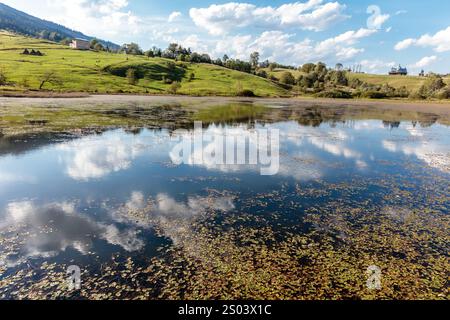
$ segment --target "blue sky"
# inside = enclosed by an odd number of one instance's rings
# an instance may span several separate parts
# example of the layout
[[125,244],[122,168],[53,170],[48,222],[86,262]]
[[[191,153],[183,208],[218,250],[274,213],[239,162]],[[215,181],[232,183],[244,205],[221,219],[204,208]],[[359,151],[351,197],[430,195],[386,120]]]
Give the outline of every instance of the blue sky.
[[251,1],[197,1],[175,0],[166,1],[144,0],[44,0],[40,1],[18,0],[5,0],[4,3],[42,18],[54,21],[93,36],[121,43],[135,41],[146,50],[152,46],[166,47],[169,42],[177,42],[201,52],[208,52],[214,57],[221,57],[226,53],[230,56],[246,59],[252,51],[259,51],[263,58],[287,64],[301,65],[306,62],[323,61],[330,65],[340,62],[347,66],[361,64],[365,72],[386,73],[390,67],[400,63],[407,66],[415,74],[421,70],[450,73],[450,1],[432,0],[382,0],[378,1],[352,0]]

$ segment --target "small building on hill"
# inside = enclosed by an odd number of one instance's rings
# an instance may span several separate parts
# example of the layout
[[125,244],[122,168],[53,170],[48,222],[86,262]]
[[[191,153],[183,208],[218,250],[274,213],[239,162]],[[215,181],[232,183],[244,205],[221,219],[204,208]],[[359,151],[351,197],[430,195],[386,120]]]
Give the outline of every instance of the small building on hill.
[[404,76],[408,75],[408,71],[407,68],[403,68],[400,64],[398,68],[393,67],[389,73],[389,75],[404,75]]
[[85,39],[74,39],[70,45],[71,48],[79,50],[89,50],[90,48],[90,41]]

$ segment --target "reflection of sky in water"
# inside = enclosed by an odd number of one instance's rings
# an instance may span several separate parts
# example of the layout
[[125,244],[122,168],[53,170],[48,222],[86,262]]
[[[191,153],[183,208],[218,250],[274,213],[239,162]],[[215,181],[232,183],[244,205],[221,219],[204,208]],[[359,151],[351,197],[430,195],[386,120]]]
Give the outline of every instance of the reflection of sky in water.
[[[226,212],[235,209],[235,197],[225,194],[212,197],[206,189],[236,192],[256,192],[275,188],[284,182],[302,183],[316,179],[335,181],[348,181],[354,174],[372,176],[390,172],[408,173],[403,165],[405,160],[415,161],[445,174],[449,173],[450,145],[448,128],[440,125],[424,128],[404,122],[397,128],[392,128],[379,121],[356,121],[334,126],[324,124],[317,128],[302,126],[295,122],[284,122],[265,125],[266,128],[280,129],[280,170],[278,175],[262,177],[255,167],[243,165],[217,166],[212,163],[197,165],[192,162],[178,166],[171,165],[171,153],[176,143],[171,141],[169,131],[145,131],[138,135],[127,134],[120,130],[46,146],[17,155],[5,155],[0,158],[0,232],[7,233],[13,227],[18,228],[22,235],[16,249],[16,256],[3,257],[3,263],[14,265],[34,257],[50,258],[70,249],[78,254],[85,255],[92,251],[114,252],[120,250],[127,252],[136,252],[151,244],[148,239],[155,221],[171,241],[186,241],[190,221],[208,210]],[[247,125],[237,125],[232,130],[238,136],[243,136],[248,129]],[[225,127],[211,126],[206,130],[211,133],[224,134]],[[131,215],[128,213],[143,210],[148,215]],[[390,161],[394,166],[384,166],[379,161]],[[213,146],[205,143],[205,152]],[[154,203],[146,203],[150,196]]]

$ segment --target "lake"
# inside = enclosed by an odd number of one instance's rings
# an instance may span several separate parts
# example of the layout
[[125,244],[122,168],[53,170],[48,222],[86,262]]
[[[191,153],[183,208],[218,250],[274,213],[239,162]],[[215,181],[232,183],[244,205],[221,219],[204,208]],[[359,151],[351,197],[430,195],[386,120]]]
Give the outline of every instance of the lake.
[[[0,298],[63,299],[416,299],[448,299],[450,178],[450,130],[448,117],[430,112],[411,112],[385,109],[317,106],[299,107],[271,102],[263,103],[233,101],[189,111],[188,115],[176,115],[158,126],[115,126],[81,133],[72,131],[48,132],[40,127],[38,131],[0,137]],[[184,161],[174,161],[180,141],[195,136],[194,121],[201,121],[202,133],[217,137],[248,138],[254,132],[275,132],[279,141],[277,171],[263,176],[260,164],[197,162],[195,153],[184,155]],[[68,266],[78,266],[81,273],[81,290],[68,290]],[[200,145],[199,153],[210,152],[217,142],[209,140]],[[248,156],[253,140],[245,140],[241,151]]]

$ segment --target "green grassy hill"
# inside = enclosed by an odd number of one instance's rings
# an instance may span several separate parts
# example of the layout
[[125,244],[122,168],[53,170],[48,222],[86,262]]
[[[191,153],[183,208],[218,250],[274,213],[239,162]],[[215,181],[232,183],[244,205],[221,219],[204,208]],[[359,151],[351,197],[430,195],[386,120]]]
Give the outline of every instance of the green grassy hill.
[[298,70],[288,69],[279,68],[275,68],[271,72],[269,68],[265,68],[264,71],[265,71],[270,75],[274,76],[279,79],[283,73],[287,71],[291,73],[296,79],[301,75],[304,75],[304,73]]
[[[0,90],[20,91],[37,90],[45,74],[49,72],[54,72],[57,80],[53,83],[46,83],[42,89],[65,92],[114,93],[165,94],[170,92],[171,85],[164,80],[170,79],[180,82],[181,86],[177,93],[192,95],[212,95],[233,96],[239,90],[249,89],[259,96],[285,96],[289,94],[286,90],[272,82],[256,76],[208,64],[177,63],[174,67],[172,60],[99,52],[73,50],[66,46],[43,40],[25,37],[5,32],[0,30],[0,69],[6,76],[8,84],[0,88]],[[131,85],[126,77],[126,71],[130,68],[135,69],[139,77],[139,81],[135,85]],[[39,50],[45,55],[41,57],[21,54],[25,48]],[[191,73],[196,76],[190,81]]]
[[[369,74],[351,73],[347,73],[348,79],[358,79],[367,83],[377,85],[389,84],[391,86],[395,88],[400,88],[404,86],[410,91],[416,91],[423,85],[427,78],[416,76],[397,76],[383,75]],[[279,79],[282,73],[287,71],[293,74],[295,78],[297,78],[304,73],[300,71],[296,70],[291,70],[287,69],[277,68],[270,72],[268,68],[264,69],[269,75],[273,75]],[[450,84],[450,76],[444,78],[444,81],[448,84]]]
[[385,75],[363,74],[349,73],[348,75],[349,79],[356,78],[360,79],[362,81],[372,84],[380,85],[387,84],[395,88],[399,88],[404,86],[410,91],[416,91],[425,83],[426,79],[425,77],[413,76],[397,76]]

